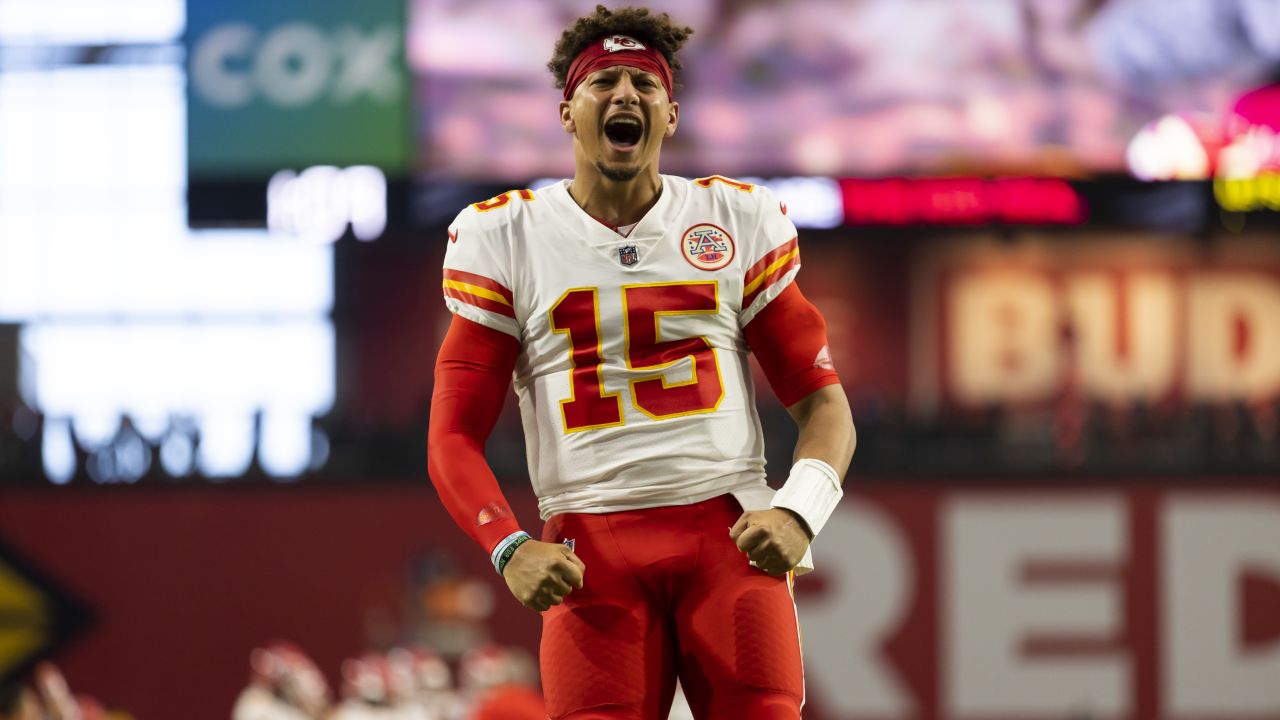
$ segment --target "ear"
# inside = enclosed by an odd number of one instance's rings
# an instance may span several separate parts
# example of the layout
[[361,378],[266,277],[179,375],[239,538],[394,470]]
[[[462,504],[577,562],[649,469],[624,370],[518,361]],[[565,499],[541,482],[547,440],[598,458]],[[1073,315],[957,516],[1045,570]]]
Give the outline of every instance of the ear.
[[576,130],[576,124],[572,116],[572,109],[571,102],[562,100],[559,104],[560,118],[561,123],[566,133],[573,134]]
[[679,122],[679,103],[674,101],[670,103],[668,114],[668,123],[664,135],[665,138],[669,138],[674,135]]

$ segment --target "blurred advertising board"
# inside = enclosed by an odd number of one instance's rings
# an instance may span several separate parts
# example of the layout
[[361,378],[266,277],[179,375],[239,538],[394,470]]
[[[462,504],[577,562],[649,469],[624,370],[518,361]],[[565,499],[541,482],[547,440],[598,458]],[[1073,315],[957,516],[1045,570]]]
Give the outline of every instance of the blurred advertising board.
[[1078,225],[1084,222],[1088,214],[1084,201],[1075,188],[1066,181],[1052,178],[1012,178],[990,179],[975,178],[899,179],[846,179],[839,180],[845,224],[853,226],[864,225]]
[[0,684],[21,677],[32,669],[41,658],[47,657],[76,639],[92,624],[93,618],[81,600],[0,541],[0,596],[3,600],[4,620],[0,624]]
[[407,166],[409,155],[409,115],[404,58],[405,6],[401,0],[372,0],[361,2],[286,0],[266,3],[240,0],[213,3],[188,0],[187,9],[189,175],[194,178],[265,178],[277,170],[322,165],[371,165],[396,175]]
[[[865,478],[854,471],[842,503],[815,545],[817,571],[798,580],[796,588],[807,679],[805,717],[811,720],[1062,720],[1066,718],[1122,718],[1136,720],[1253,720],[1280,714],[1280,489],[1219,478],[1160,483],[1074,481],[1051,489],[994,489],[936,474],[922,484],[904,485],[892,476]],[[224,719],[247,679],[249,650],[269,638],[287,638],[307,650],[332,679],[344,657],[430,631],[462,628],[430,621],[431,604],[413,593],[425,567],[471,579],[489,589],[473,603],[485,607],[475,637],[536,649],[539,620],[516,604],[480,549],[451,522],[423,477],[393,486],[353,477],[349,487],[252,488],[232,486],[196,492],[13,493],[0,508],[6,538],[81,594],[100,618],[92,636],[60,653],[59,663],[84,691],[108,698],[140,718]],[[532,494],[522,477],[509,475],[505,493],[531,530],[537,527]]]
[[1042,405],[1073,397],[1112,403],[1172,404],[1273,402],[1280,392],[1280,247],[1263,235],[1204,243],[1156,234],[1093,233],[1067,239],[1025,235],[1011,241],[971,236],[931,245],[913,262],[911,296],[911,396],[916,408],[927,410],[945,406],[979,408],[995,404]]
[[1082,486],[1045,491],[948,488],[889,490],[880,487],[853,489],[814,547],[817,572],[797,581],[797,600],[803,629],[808,693],[806,716],[821,720],[916,718],[924,720],[1058,720],[1062,718],[1218,719],[1274,717],[1280,714],[1280,626],[1280,493],[1274,487],[1230,490],[1199,487],[1097,490]]
[[1244,212],[1262,209],[1280,211],[1280,172],[1271,171],[1251,178],[1229,179],[1217,179],[1214,184],[1216,200],[1225,211]]
[[[975,176],[858,178],[854,177],[799,176],[752,177],[741,176],[734,179],[767,187],[788,207],[788,216],[800,230],[831,229],[843,226],[861,228],[1000,227],[1013,228],[1087,226],[1091,228],[1146,228],[1193,234],[1216,226],[1215,185],[1204,181],[1146,182],[1117,178],[1081,181],[1041,176]],[[535,191],[560,180],[556,178],[537,178],[527,183],[416,182],[405,215],[390,214],[389,222],[434,229],[451,223],[460,208],[523,186]],[[262,216],[259,188],[254,188],[258,209],[245,208],[251,215]],[[1261,190],[1275,196],[1276,207],[1280,207],[1280,190],[1265,186]],[[1223,223],[1223,227],[1238,232],[1242,226]],[[1230,192],[1254,192],[1231,185]]]

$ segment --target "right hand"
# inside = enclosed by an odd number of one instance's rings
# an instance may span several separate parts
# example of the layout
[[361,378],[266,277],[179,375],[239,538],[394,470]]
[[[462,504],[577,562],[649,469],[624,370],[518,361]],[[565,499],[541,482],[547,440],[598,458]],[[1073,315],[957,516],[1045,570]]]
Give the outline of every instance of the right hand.
[[555,605],[560,605],[571,591],[582,587],[585,565],[568,547],[562,544],[529,540],[518,547],[504,568],[504,578],[513,596],[526,607],[541,612]]

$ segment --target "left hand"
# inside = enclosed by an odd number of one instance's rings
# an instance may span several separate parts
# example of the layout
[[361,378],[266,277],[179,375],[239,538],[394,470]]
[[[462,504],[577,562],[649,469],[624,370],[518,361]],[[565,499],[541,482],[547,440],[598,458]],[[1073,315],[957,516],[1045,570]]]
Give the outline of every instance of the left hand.
[[801,521],[790,511],[778,507],[765,510],[744,512],[729,531],[730,537],[758,568],[772,575],[782,575],[794,569],[803,557],[809,545],[809,537]]

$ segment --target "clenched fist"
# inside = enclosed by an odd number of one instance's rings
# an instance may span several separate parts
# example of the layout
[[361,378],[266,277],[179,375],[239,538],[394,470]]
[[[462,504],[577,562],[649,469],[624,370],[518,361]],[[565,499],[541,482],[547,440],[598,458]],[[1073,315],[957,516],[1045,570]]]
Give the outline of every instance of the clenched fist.
[[730,537],[758,568],[772,575],[782,575],[792,570],[800,562],[809,546],[810,539],[802,522],[790,511],[778,507],[765,510],[744,512],[729,532]]
[[583,585],[584,564],[566,545],[529,540],[518,547],[504,568],[504,578],[513,596],[526,607],[542,612],[554,605],[560,605],[567,594]]

